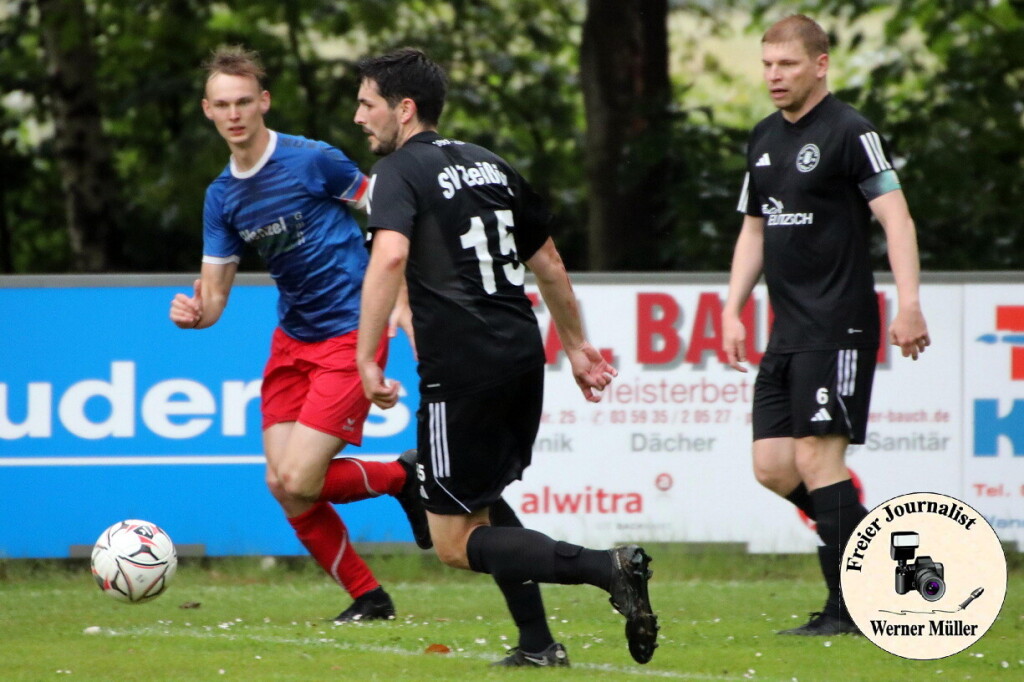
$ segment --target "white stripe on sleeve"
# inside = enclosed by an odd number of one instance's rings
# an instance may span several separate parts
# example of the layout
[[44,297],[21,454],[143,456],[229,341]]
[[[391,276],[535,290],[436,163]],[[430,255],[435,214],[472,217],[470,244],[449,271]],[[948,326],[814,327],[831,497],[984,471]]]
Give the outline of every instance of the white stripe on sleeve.
[[745,173],[745,174],[740,196],[737,207],[737,211],[745,213],[747,209],[748,197],[748,190],[750,175],[749,171]]
[[893,168],[887,160],[882,149],[881,142],[877,133],[873,131],[861,135],[859,139],[866,152],[874,170],[877,173]]
[[226,257],[219,257],[207,255],[202,256],[202,262],[205,263],[217,265],[225,265],[233,263],[240,263],[240,256],[235,255]]

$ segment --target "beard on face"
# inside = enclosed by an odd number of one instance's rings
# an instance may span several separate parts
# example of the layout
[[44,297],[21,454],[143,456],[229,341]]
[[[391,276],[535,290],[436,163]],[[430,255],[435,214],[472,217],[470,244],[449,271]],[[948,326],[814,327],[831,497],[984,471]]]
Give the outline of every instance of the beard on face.
[[371,152],[378,156],[385,156],[395,151],[398,147],[398,131],[397,126],[388,126],[379,131],[371,131],[371,135],[376,141],[376,146],[371,142]]
[[371,152],[378,156],[386,156],[393,152],[397,149],[396,140],[396,136],[392,136],[387,139],[383,139],[379,137],[376,138],[378,144],[374,145],[371,145]]

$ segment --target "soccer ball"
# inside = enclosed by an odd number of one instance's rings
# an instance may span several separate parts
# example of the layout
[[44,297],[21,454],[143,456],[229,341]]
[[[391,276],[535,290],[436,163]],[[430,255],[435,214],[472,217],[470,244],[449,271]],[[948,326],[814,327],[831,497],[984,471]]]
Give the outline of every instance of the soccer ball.
[[177,567],[177,555],[171,539],[165,531],[155,524],[135,519],[128,519],[112,525],[101,534],[94,547],[91,559],[91,570],[96,583],[104,593],[120,601],[134,603],[150,601],[164,592]]

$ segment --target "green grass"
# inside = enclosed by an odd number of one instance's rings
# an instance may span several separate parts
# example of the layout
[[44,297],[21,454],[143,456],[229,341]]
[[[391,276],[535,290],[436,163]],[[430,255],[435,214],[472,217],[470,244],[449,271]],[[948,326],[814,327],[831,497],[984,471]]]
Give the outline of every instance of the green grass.
[[[821,605],[823,593],[813,556],[753,556],[727,551],[696,552],[677,546],[647,547],[655,559],[651,595],[662,625],[660,646],[652,663],[642,667],[631,660],[623,638],[623,619],[611,609],[603,592],[589,586],[545,586],[544,593],[553,632],[569,651],[573,668],[554,671],[488,669],[516,639],[499,592],[487,577],[444,568],[429,554],[371,556],[368,560],[398,606],[399,617],[393,622],[338,626],[320,620],[341,611],[349,601],[308,560],[289,560],[264,570],[257,559],[184,560],[167,594],[146,605],[123,605],[96,590],[84,562],[0,561],[0,677],[4,680],[389,680],[613,680],[672,679],[685,680],[1013,680],[1024,676],[1024,573],[1019,556],[1011,555],[1010,585],[1000,618],[982,639],[962,653],[938,661],[908,661],[888,654],[861,637],[798,638],[774,636],[776,629],[794,626]],[[435,643],[451,647],[451,654],[427,654],[424,649]],[[83,634],[89,625],[102,628],[101,634]],[[199,608],[180,609],[185,602],[200,602]]]

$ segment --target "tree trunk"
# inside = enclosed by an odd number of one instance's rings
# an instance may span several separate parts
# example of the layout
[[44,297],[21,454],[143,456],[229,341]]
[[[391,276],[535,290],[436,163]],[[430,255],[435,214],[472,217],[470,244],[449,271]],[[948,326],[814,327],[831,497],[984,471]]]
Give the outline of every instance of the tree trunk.
[[590,0],[583,28],[580,66],[587,124],[585,140],[585,170],[588,188],[588,245],[589,267],[593,270],[657,270],[671,221],[669,210],[671,131],[670,110],[671,90],[668,71],[667,0]]
[[110,145],[102,130],[95,69],[96,59],[91,41],[90,21],[82,0],[37,0],[47,69],[47,85],[55,127],[55,147],[62,180],[68,233],[75,270],[87,272],[103,271],[119,264],[116,240],[120,232],[120,205],[117,177],[111,158]]

